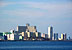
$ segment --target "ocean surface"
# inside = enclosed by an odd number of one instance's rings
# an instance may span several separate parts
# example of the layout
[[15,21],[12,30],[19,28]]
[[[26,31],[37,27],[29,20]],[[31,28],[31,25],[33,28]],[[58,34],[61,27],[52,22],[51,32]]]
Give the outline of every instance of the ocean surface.
[[0,50],[72,50],[72,41],[0,41]]

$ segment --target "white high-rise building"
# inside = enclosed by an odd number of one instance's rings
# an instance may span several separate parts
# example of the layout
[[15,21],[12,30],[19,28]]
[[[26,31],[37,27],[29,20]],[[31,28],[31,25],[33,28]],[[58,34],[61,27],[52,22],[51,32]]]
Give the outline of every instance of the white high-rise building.
[[48,27],[48,37],[51,41],[53,38],[53,27]]

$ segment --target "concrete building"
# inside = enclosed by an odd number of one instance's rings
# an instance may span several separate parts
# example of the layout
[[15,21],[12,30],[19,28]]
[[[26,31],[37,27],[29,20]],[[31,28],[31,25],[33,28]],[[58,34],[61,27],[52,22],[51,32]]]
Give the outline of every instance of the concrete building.
[[30,32],[25,32],[27,33],[27,37],[30,38],[31,34]]
[[[36,30],[36,26],[30,26],[30,24],[27,23],[26,26],[17,26],[17,31],[15,31],[15,33],[19,34],[19,33],[22,33],[22,36],[24,36],[24,38],[27,38],[27,36],[30,37],[30,35],[32,31],[34,33],[34,32],[37,32],[37,30]],[[24,32],[22,33],[22,32]],[[23,34],[24,33],[24,34]],[[33,35],[34,35],[34,34]]]
[[7,36],[7,40],[14,40],[14,33],[9,32],[5,32],[3,33],[5,37],[5,34]]
[[24,32],[22,32],[22,36],[24,37]]
[[30,24],[26,24],[26,26],[17,26],[17,29],[18,33],[24,32],[28,31],[26,32],[37,32],[36,27],[37,26],[30,26]]
[[45,34],[45,38],[48,38],[48,34]]
[[0,40],[4,40],[3,34],[4,33],[0,32]]
[[10,34],[10,40],[14,40],[14,34],[12,34],[14,33]]
[[32,36],[35,40],[36,36],[36,35],[34,31]]
[[54,33],[54,40],[58,40],[58,33]]
[[[4,39],[7,40],[11,40],[10,37],[12,33],[10,32],[3,32]],[[11,36],[11,38],[12,38],[12,37]]]
[[61,40],[61,38],[58,38],[58,40]]
[[19,40],[23,40],[22,36],[19,36]]
[[13,34],[9,34],[7,35],[8,39],[9,40],[13,39],[13,38],[9,38],[12,36],[14,37],[14,39],[15,40],[19,40],[22,35],[22,39],[25,40],[27,40],[29,38],[36,38],[36,37],[40,38],[41,37],[41,33],[39,32],[37,32],[36,26],[29,26],[31,25],[27,23],[26,26],[17,26],[17,31],[14,30],[14,29],[9,32],[14,33],[14,36]]
[[30,24],[26,24],[27,27],[26,31],[29,32],[37,32],[36,27],[37,26],[30,26]]
[[14,40],[19,40],[19,37],[20,35],[16,33],[14,33]]
[[63,40],[67,40],[67,37],[66,33],[62,33],[61,36],[61,38],[59,39]]
[[28,26],[27,29],[28,32],[37,32],[36,27],[37,26]]
[[27,28],[29,25],[30,24],[26,24],[26,26],[17,26],[17,31],[15,31],[14,39],[17,40],[19,40],[19,37],[23,36],[22,37],[23,40],[24,38],[27,39],[27,35],[26,32]]
[[38,38],[38,32],[35,32],[36,38]]
[[51,41],[53,37],[53,27],[48,27],[48,37]]
[[64,36],[64,40],[67,40],[67,34],[65,32]]
[[10,40],[10,34],[7,34],[7,40]]
[[38,32],[38,38],[41,38],[41,32]]
[[[26,32],[27,36],[27,39],[30,40],[37,38],[36,37],[36,33],[34,32]],[[25,36],[26,36],[26,35],[25,34]]]
[[61,40],[64,40],[64,34],[62,32],[61,36]]
[[43,38],[45,38],[45,33],[42,33],[41,36]]
[[7,40],[7,35],[5,34],[4,36],[4,40]]
[[26,32],[27,27],[25,26],[17,26],[17,32],[19,33]]

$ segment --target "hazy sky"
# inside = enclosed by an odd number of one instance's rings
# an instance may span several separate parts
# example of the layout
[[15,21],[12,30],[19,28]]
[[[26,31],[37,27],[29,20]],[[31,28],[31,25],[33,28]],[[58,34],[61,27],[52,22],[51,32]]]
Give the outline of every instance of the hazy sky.
[[72,0],[0,0],[0,32],[6,32],[12,30],[10,29],[15,29],[16,30],[17,25],[25,25],[26,23],[30,23],[33,27],[33,25],[37,26],[37,30],[40,32],[45,33],[49,32],[47,30],[48,26],[53,26],[54,30],[54,32],[59,33],[59,34],[62,33],[68,33],[66,34],[72,36]]

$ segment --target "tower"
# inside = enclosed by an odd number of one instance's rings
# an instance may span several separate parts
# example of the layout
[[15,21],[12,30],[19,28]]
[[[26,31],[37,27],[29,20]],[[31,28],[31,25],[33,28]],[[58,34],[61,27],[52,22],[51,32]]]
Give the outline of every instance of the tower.
[[48,37],[51,41],[53,37],[53,27],[48,27]]

